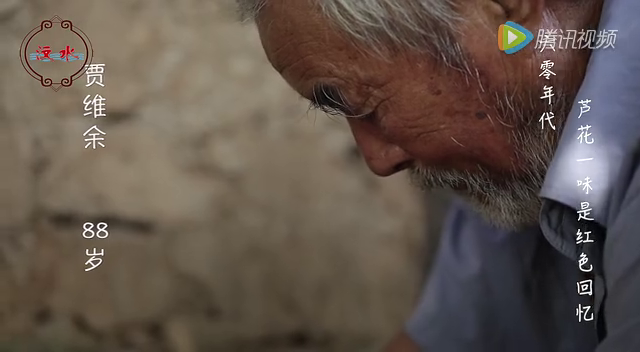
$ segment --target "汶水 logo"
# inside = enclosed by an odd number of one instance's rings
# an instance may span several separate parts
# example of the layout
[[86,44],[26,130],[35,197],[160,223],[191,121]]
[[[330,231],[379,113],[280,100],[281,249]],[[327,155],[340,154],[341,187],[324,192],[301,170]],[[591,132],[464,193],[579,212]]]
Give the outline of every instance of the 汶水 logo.
[[93,58],[93,50],[90,41],[82,30],[74,26],[71,21],[62,19],[55,15],[51,19],[42,21],[39,26],[32,29],[23,40],[20,49],[20,57],[22,65],[28,73],[45,87],[50,87],[57,92],[61,87],[70,87],[73,81],[83,74]]

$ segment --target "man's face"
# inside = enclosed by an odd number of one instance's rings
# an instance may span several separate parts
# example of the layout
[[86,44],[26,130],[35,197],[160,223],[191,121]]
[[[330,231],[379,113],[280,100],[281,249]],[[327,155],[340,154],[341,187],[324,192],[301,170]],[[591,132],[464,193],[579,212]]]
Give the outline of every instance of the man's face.
[[[464,9],[470,14],[460,14],[468,20],[455,36],[464,57],[457,57],[467,69],[463,70],[445,65],[433,55],[408,49],[388,51],[384,57],[362,50],[306,0],[270,0],[259,15],[257,25],[265,51],[272,65],[296,91],[323,108],[346,115],[355,140],[370,169],[379,176],[386,176],[408,168],[414,182],[422,188],[443,187],[451,188],[471,201],[481,213],[498,225],[514,228],[536,222],[540,203],[537,196],[568,108],[584,71],[588,55],[552,52],[537,53],[531,48],[514,55],[507,55],[498,51],[496,33],[499,24],[480,15],[484,7],[477,8],[472,4]],[[532,18],[531,23],[520,23],[531,28],[557,28],[557,20],[541,14]],[[540,65],[545,60],[553,60],[555,75],[548,81],[540,76]],[[542,99],[544,85],[554,87],[553,105]],[[543,125],[539,120],[545,111],[555,112],[555,118]],[[582,24],[579,19],[569,23],[568,29]]]

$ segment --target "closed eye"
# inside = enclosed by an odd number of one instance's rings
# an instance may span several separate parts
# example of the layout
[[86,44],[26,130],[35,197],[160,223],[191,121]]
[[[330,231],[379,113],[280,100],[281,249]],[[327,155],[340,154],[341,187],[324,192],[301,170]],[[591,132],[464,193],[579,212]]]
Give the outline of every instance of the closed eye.
[[318,84],[313,87],[312,94],[310,101],[310,109],[318,109],[331,116],[343,116],[349,118],[363,118],[368,116],[368,114],[356,114],[353,109],[346,100],[344,96],[337,87],[323,84]]

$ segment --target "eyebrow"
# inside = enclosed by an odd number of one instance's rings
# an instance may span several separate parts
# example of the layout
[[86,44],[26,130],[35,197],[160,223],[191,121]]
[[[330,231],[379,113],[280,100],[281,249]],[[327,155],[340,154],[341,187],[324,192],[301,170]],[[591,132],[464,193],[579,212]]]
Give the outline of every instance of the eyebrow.
[[313,105],[319,108],[327,108],[340,111],[341,112],[348,116],[355,115],[354,110],[347,102],[344,96],[338,87],[326,84],[317,84],[313,86],[311,97],[307,99],[310,100]]

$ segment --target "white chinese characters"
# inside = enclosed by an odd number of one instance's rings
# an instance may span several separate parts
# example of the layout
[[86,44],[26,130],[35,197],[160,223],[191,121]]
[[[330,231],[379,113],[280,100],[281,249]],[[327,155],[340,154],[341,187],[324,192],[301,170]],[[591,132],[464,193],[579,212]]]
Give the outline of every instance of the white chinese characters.
[[593,321],[594,317],[594,315],[592,311],[591,310],[592,306],[582,306],[580,303],[576,309],[576,316],[578,317],[578,321],[580,322],[587,321]]
[[[547,80],[550,80],[551,76],[557,75],[551,70],[554,66],[554,62],[550,60],[544,60],[540,67],[541,72],[539,77],[543,77]],[[539,121],[541,124],[541,129],[545,130],[544,129],[546,124],[553,130],[557,130],[552,120],[556,117],[553,111],[548,111],[543,113],[540,117]],[[544,85],[543,90],[543,96],[539,97],[542,100],[548,99],[548,105],[552,105],[552,98],[555,94],[553,92],[553,86]]]
[[562,50],[567,49],[604,49],[615,48],[615,43],[617,36],[617,30],[609,30],[603,29],[599,31],[590,29],[588,30],[571,30],[549,29],[539,29],[535,47],[541,52],[548,50],[556,51],[556,49]]
[[91,95],[87,95],[83,101],[85,111],[84,116],[92,115],[93,118],[104,117],[106,116],[105,112],[106,108],[106,104],[104,102],[107,100],[98,94],[96,94],[92,99]]
[[[83,231],[82,236],[86,239],[106,239],[109,235],[108,228],[108,224],[104,222],[100,222],[96,224],[89,222],[83,223]],[[95,269],[102,264],[103,260],[102,258],[104,255],[104,249],[93,248],[92,250],[86,249],[85,253],[88,259],[85,263],[85,272],[91,271]]]
[[[100,118],[106,117],[106,100],[101,94],[87,94],[83,100],[84,110],[84,116],[91,116],[94,120]],[[106,133],[99,128],[97,124],[94,124],[83,133],[85,145],[84,149],[94,149],[105,148],[105,137]],[[106,239],[109,235],[107,222],[99,222],[96,224],[92,222],[84,222],[83,229],[82,238],[94,241]],[[104,87],[103,75],[105,70],[105,64],[89,64],[85,72],[87,77],[87,82],[86,87],[97,86]],[[85,249],[85,254],[87,258],[85,262],[85,272],[94,270],[102,264],[105,253],[104,249],[94,247]]]
[[[577,291],[579,296],[593,296],[593,271],[594,267],[585,251],[587,245],[595,242],[591,236],[593,231],[585,229],[594,219],[591,215],[592,209],[588,201],[582,201],[580,208],[577,212],[579,226],[576,233],[576,245],[582,249],[578,259],[578,268],[589,278],[576,282]],[[592,126],[588,124],[581,124],[577,130],[578,134],[577,139],[580,145],[588,146],[594,144],[595,141],[590,130]],[[579,322],[588,322],[594,319],[593,307],[589,305],[584,306],[579,303],[576,312]],[[584,194],[588,196],[593,189],[592,182],[594,181],[587,175],[582,175],[585,177],[577,180],[577,186],[581,188]],[[578,102],[580,109],[578,119],[584,120],[591,109],[591,99],[583,99]],[[577,162],[593,161],[594,157],[588,157],[577,159]]]
[[[83,100],[84,110],[84,116],[90,116],[96,119],[106,117],[106,98],[99,94],[87,94]],[[104,148],[105,146],[104,142],[106,133],[99,129],[98,125],[93,125],[83,133],[85,145],[85,149],[93,149]],[[104,87],[103,75],[105,71],[105,64],[91,64],[87,66],[86,74],[87,80],[86,88],[95,85],[100,87]]]
[[105,64],[90,64],[86,72],[87,76],[87,82],[86,87],[90,87],[94,84],[104,87],[103,81],[103,77]]
[[95,125],[90,128],[82,135],[86,137],[85,140],[86,144],[85,145],[85,149],[89,148],[96,149],[98,145],[103,148],[106,146],[101,142],[104,141],[104,137],[100,137],[106,135],[106,133],[102,131]]

